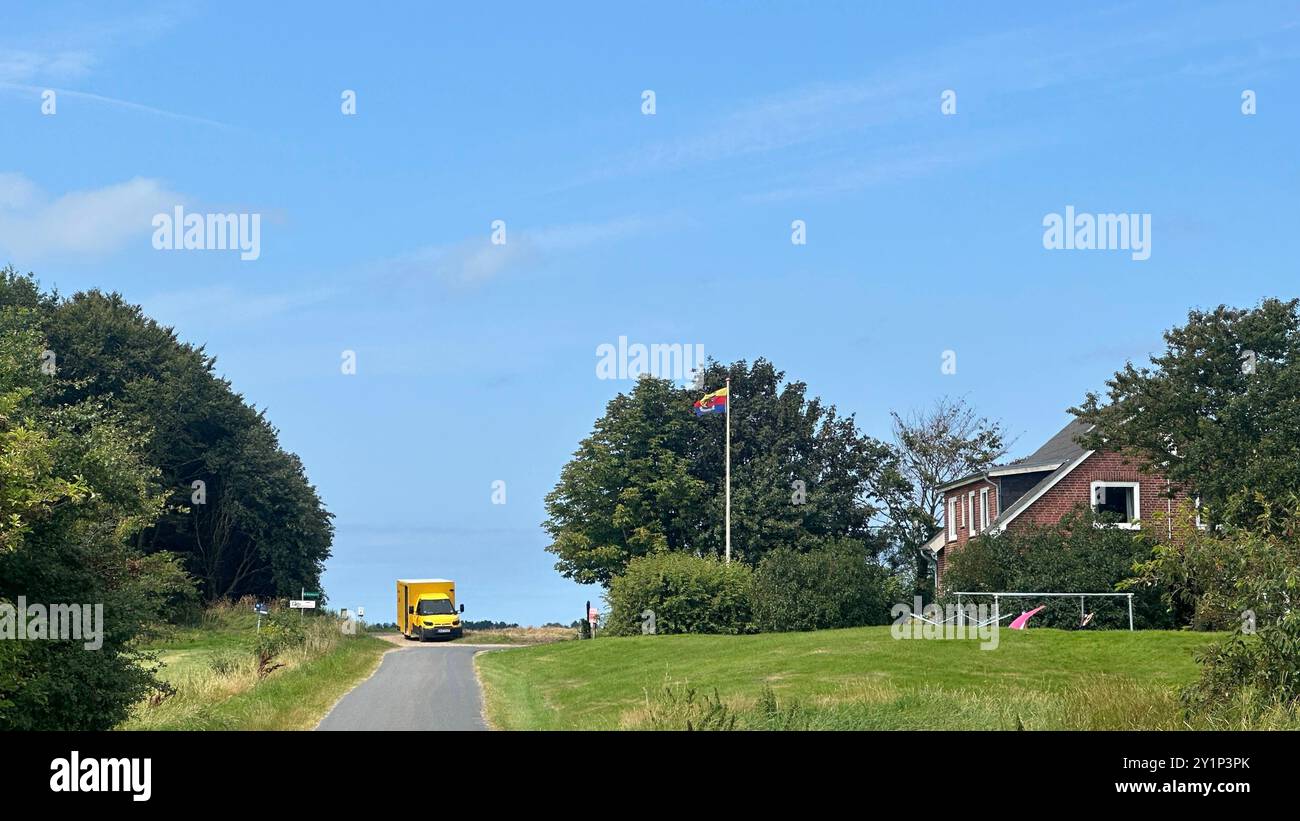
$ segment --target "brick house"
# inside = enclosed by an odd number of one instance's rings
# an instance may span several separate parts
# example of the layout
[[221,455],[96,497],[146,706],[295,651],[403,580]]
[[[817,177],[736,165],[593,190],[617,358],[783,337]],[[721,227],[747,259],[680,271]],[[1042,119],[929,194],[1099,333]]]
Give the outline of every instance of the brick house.
[[[957,480],[940,488],[943,495],[943,526],[924,546],[936,557],[936,586],[940,586],[948,554],[963,547],[972,538],[984,534],[992,535],[1026,526],[1055,524],[1078,504],[1090,504],[1095,510],[1116,516],[1115,528],[1141,529],[1156,511],[1171,514],[1181,499],[1163,475],[1140,472],[1139,466],[1115,452],[1086,450],[1075,439],[1091,430],[1091,426],[1074,420],[1026,458]],[[1168,517],[1166,526],[1172,527],[1172,517]]]

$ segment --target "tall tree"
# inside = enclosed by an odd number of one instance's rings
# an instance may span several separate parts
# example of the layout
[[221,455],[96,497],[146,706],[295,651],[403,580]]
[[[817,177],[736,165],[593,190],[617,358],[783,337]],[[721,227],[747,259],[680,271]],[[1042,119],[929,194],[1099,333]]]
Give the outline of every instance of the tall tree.
[[943,504],[941,487],[958,479],[984,471],[1005,455],[1011,444],[1001,423],[979,415],[965,400],[942,397],[926,410],[908,412],[906,416],[892,411],[894,447],[897,453],[897,466],[911,492],[889,497],[889,519],[900,549],[915,567],[916,593],[924,595],[929,592],[928,560],[919,550],[938,528]]
[[873,521],[883,509],[882,495],[897,492],[898,477],[888,445],[859,433],[852,416],[843,416],[817,398],[808,399],[804,383],[790,382],[768,362],[759,358],[752,367],[743,361],[726,366],[712,361],[704,371],[704,390],[677,388],[667,381],[643,378],[627,393],[616,396],[563,470],[557,487],[548,495],[545,528],[553,539],[548,551],[558,555],[557,571],[580,582],[608,584],[635,557],[663,551],[720,556],[724,553],[724,416],[694,417],[693,400],[731,380],[732,559],[753,563],[778,545],[805,551],[836,537],[856,540],[878,554],[886,544]]
[[38,314],[54,368],[44,400],[49,405],[71,405],[94,400],[112,408],[143,439],[147,458],[155,468],[168,506],[149,527],[135,531],[136,547],[147,552],[169,551],[181,555],[209,600],[251,594],[282,597],[305,587],[317,588],[333,537],[332,521],[297,457],[281,449],[272,425],[215,373],[215,360],[201,348],[180,342],[172,328],[161,326],[117,294],[86,291],[67,298],[42,293],[33,279],[9,269],[0,273],[0,304],[26,308]]
[[[173,594],[193,588],[168,553],[145,557],[131,546],[133,535],[156,520],[164,502],[156,483],[157,471],[146,461],[142,438],[122,416],[93,398],[61,406],[49,402],[55,381],[43,368],[47,344],[40,331],[38,311],[20,302],[0,307],[0,606],[0,631],[8,640],[0,640],[0,729],[108,729],[124,719],[128,707],[157,686],[148,658],[133,643],[145,625],[162,616]],[[54,616],[27,620],[27,635],[16,635],[18,606],[44,608],[88,607],[77,623],[79,640],[68,640]]]
[[1146,466],[1164,471],[1180,488],[1200,499],[1204,532],[1192,527],[1189,537],[1156,548],[1151,560],[1138,566],[1140,583],[1164,589],[1176,612],[1234,628],[1234,633],[1203,653],[1201,678],[1183,693],[1186,706],[1228,726],[1251,726],[1262,718],[1300,705],[1296,671],[1300,668],[1300,613],[1293,604],[1300,581],[1296,547],[1300,524],[1300,300],[1267,299],[1249,310],[1226,307],[1190,311],[1185,324],[1165,332],[1166,350],[1141,369],[1129,363],[1108,382],[1106,402],[1093,392],[1073,412],[1095,426],[1085,444],[1122,450]]
[[1151,358],[1152,367],[1137,368],[1130,362],[1109,381],[1106,402],[1093,392],[1072,413],[1095,426],[1086,443],[1123,450],[1148,467],[1161,470],[1202,502],[1207,521],[1254,528],[1266,513],[1295,509],[1300,480],[1300,318],[1297,300],[1266,299],[1253,309],[1218,308],[1209,311],[1191,310],[1186,324],[1165,332],[1166,352]]

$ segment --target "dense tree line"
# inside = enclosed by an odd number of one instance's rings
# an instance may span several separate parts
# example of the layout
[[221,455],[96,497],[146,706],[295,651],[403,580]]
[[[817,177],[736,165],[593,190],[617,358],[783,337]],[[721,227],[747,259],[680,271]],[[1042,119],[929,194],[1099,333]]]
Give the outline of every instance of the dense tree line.
[[1210,311],[1191,311],[1186,324],[1165,332],[1166,351],[1152,359],[1150,368],[1129,364],[1108,381],[1106,400],[1092,392],[1075,411],[1080,418],[1096,425],[1087,444],[1125,450],[1147,466],[1163,471],[1202,501],[1202,517],[1214,524],[1254,527],[1274,515],[1295,508],[1300,489],[1300,301],[1268,299],[1252,310],[1222,306]]
[[467,629],[472,630],[501,630],[521,627],[518,623],[488,620],[479,620],[477,621],[462,621],[462,626]]
[[271,425],[213,372],[213,361],[203,350],[183,343],[117,295],[90,291],[67,298],[40,290],[32,277],[0,269],[0,636],[0,652],[0,729],[107,729],[121,723],[133,703],[162,690],[151,654],[139,650],[137,640],[159,622],[182,620],[196,613],[201,600],[250,594],[272,597],[316,585],[333,536],[331,521],[296,457],[281,450]]
[[143,460],[154,471],[149,482],[163,500],[158,516],[132,534],[133,547],[146,555],[165,551],[178,556],[207,600],[253,595],[268,597],[291,595],[302,587],[318,588],[324,561],[329,555],[334,526],[298,458],[280,448],[274,427],[214,372],[215,360],[201,348],[178,341],[174,330],[156,323],[119,295],[90,290],[67,298],[42,292],[34,280],[9,268],[0,277],[0,309],[30,311],[43,346],[33,364],[45,380],[38,400],[48,408],[74,407],[88,403],[110,409],[140,441]]
[[[131,546],[131,537],[156,522],[165,504],[156,469],[146,460],[144,438],[118,411],[93,398],[63,405],[54,403],[54,384],[38,370],[46,344],[39,314],[31,308],[10,305],[0,308],[0,635],[0,729],[108,728],[125,718],[127,707],[156,687],[146,656],[133,649],[130,642],[149,623],[163,617],[174,593],[183,599],[194,589],[173,555],[162,551],[147,557]],[[78,606],[71,618],[53,619],[51,605]]]

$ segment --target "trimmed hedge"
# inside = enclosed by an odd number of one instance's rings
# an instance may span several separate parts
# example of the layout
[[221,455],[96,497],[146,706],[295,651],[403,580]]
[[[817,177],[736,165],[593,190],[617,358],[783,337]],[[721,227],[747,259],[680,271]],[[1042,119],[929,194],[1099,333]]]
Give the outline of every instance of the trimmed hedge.
[[752,631],[751,602],[753,575],[750,567],[739,561],[727,564],[715,558],[696,557],[682,553],[664,552],[637,558],[629,562],[624,573],[612,580],[607,596],[610,612],[604,631],[606,635],[633,635],[642,633],[643,612],[654,612],[655,632],[661,634],[686,633],[709,633],[736,634]]
[[886,624],[890,622],[890,606],[906,598],[902,586],[885,568],[871,559],[862,547],[851,542],[839,542],[804,553],[787,548],[778,548],[764,557],[755,574],[753,608],[755,625],[762,632],[800,631]]

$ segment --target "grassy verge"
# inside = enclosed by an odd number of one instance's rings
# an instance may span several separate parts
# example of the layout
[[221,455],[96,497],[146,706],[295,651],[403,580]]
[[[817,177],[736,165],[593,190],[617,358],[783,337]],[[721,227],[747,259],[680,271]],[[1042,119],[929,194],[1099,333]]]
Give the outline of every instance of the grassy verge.
[[484,686],[489,722],[503,729],[682,729],[686,728],[825,729],[1173,729],[1184,727],[1175,693],[1198,673],[1192,653],[1216,638],[1213,634],[1157,631],[1001,631],[998,649],[982,651],[977,640],[893,640],[888,627],[749,636],[648,636],[565,643],[479,655],[477,664]]
[[337,620],[323,614],[304,616],[303,642],[282,650],[272,661],[277,667],[266,675],[259,675],[256,652],[256,617],[241,605],[227,605],[208,610],[200,627],[171,630],[147,647],[157,653],[161,666],[159,676],[175,690],[170,695],[138,703],[121,729],[197,730],[220,729],[269,730],[313,728],[337,700],[376,668],[383,653],[393,645],[371,635],[343,635]]

